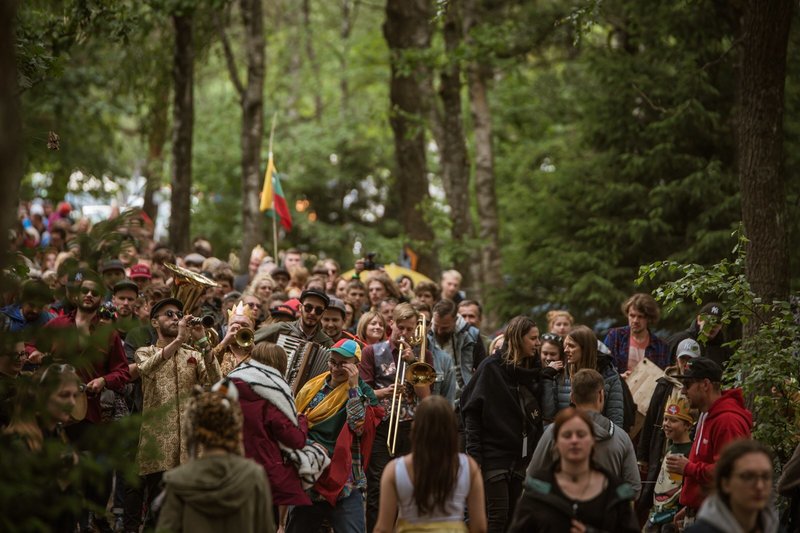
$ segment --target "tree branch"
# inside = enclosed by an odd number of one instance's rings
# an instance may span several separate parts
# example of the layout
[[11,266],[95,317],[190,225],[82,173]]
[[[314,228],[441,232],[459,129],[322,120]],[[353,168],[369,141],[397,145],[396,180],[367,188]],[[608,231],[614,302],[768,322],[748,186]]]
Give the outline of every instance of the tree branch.
[[231,46],[224,28],[222,22],[218,20],[217,24],[217,28],[223,47],[226,63],[231,80],[240,98],[243,98],[245,94],[245,88],[239,76]]

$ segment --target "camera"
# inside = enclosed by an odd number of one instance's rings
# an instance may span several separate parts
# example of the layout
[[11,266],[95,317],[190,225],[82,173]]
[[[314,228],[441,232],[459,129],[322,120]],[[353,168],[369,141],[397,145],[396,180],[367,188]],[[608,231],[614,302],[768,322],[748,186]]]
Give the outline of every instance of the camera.
[[369,271],[376,270],[377,266],[374,260],[377,252],[368,252],[366,256],[364,263],[364,269]]

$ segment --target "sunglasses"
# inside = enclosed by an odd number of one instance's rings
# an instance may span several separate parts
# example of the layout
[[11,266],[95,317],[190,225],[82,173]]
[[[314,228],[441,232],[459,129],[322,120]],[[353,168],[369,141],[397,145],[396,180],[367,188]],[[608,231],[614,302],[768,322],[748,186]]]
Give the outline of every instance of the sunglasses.
[[159,317],[161,316],[165,316],[171,319],[177,317],[178,319],[182,319],[184,315],[181,311],[166,310],[163,314],[159,315]]
[[86,287],[81,287],[80,292],[84,295],[90,295],[95,297],[99,297],[101,295],[99,289],[92,288]]
[[251,302],[252,303],[246,303],[245,305],[253,309],[260,309],[262,306],[263,305],[259,303],[255,303]]
[[303,307],[304,311],[309,314],[313,314],[320,315],[325,311],[325,307],[319,306],[314,306],[310,304],[304,304]]
[[540,339],[543,341],[562,343],[562,337],[556,334],[552,333],[546,333],[541,335]]

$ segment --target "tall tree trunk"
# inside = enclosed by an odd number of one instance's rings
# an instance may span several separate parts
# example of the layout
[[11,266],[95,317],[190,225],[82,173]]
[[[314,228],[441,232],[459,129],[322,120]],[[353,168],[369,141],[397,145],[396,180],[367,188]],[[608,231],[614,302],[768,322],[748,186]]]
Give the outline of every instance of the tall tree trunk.
[[[502,285],[502,265],[499,234],[499,220],[495,187],[493,158],[492,119],[488,96],[488,83],[492,75],[492,67],[477,60],[468,65],[467,74],[471,111],[473,119],[475,150],[475,184],[479,223],[478,235],[482,243],[480,266],[481,298],[487,309],[485,320],[491,327],[499,324],[499,315],[490,298]],[[467,43],[471,43],[470,32],[478,23],[481,13],[480,0],[464,0],[464,29]]]
[[313,43],[313,30],[311,24],[311,11],[310,0],[303,0],[302,7],[303,26],[306,55],[311,66],[314,82],[311,88],[314,97],[315,117],[315,121],[320,121],[322,116],[323,108],[322,97],[321,92],[322,86],[319,61],[317,59]]
[[403,54],[408,51],[421,51],[429,48],[431,35],[430,21],[432,14],[429,0],[387,0],[387,17],[383,29],[391,56],[390,100],[391,104],[390,123],[394,134],[395,156],[397,167],[394,177],[395,191],[400,208],[399,217],[405,234],[413,241],[412,245],[419,254],[418,270],[432,276],[438,269],[438,260],[430,246],[434,238],[433,231],[424,218],[423,207],[430,198],[428,186],[423,117],[425,112],[423,85],[425,81],[424,69],[420,66],[409,73],[403,67]]
[[444,21],[443,32],[447,61],[440,74],[439,97],[442,103],[441,110],[433,99],[430,106],[433,112],[431,120],[439,151],[443,185],[448,203],[450,207],[453,224],[451,231],[451,239],[455,249],[455,260],[454,267],[463,275],[462,288],[470,288],[472,283],[471,265],[475,263],[469,242],[474,233],[469,204],[469,162],[462,118],[461,81],[461,71],[457,54],[462,39],[461,16],[461,1],[453,0],[448,5]]
[[20,184],[23,174],[22,124],[20,112],[19,91],[17,80],[17,70],[15,53],[16,47],[14,24],[16,19],[17,1],[9,0],[0,4],[0,163],[0,183],[2,187],[0,197],[0,235],[4,241],[0,248],[0,268],[5,267],[7,258],[6,253],[8,231],[16,220],[17,206]]
[[346,118],[349,105],[349,85],[347,73],[347,61],[349,50],[349,40],[352,29],[352,14],[353,8],[351,4],[351,0],[341,0],[341,7],[342,19],[340,29],[340,41],[345,49],[339,55],[340,93],[341,91],[341,113]]
[[[754,292],[767,303],[775,299],[787,299],[789,291],[789,255],[786,229],[787,221],[783,144],[784,90],[788,39],[794,2],[790,0],[750,0],[743,3],[741,23],[742,41],[738,80],[739,111],[737,144],[742,210],[745,234],[749,240],[746,267],[747,278]],[[745,329],[745,335],[754,333],[760,324],[749,322]]]
[[194,54],[193,43],[192,14],[172,15],[175,34],[175,41],[173,71],[174,97],[173,116],[173,161],[171,207],[169,226],[169,244],[176,253],[186,253],[190,247],[190,220],[192,169],[192,143],[194,111],[193,106],[193,68]]
[[242,152],[242,222],[243,238],[239,264],[246,270],[251,250],[257,245],[263,242],[262,218],[259,210],[261,185],[263,177],[260,167],[263,136],[263,102],[265,67],[265,44],[262,0],[241,0],[240,5],[245,32],[245,47],[247,62],[247,80],[241,96],[242,120],[241,142]]
[[162,172],[164,160],[163,155],[163,150],[168,134],[168,117],[170,86],[166,79],[154,88],[154,96],[147,122],[147,139],[148,151],[146,165],[146,184],[145,188],[143,210],[155,224],[158,208],[154,200],[155,193],[161,186],[163,177]]

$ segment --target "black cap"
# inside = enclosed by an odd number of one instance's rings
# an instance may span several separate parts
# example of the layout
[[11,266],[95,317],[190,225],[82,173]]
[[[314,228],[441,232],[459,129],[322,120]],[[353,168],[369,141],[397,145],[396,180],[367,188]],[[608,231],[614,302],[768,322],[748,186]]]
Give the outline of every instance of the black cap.
[[316,297],[322,300],[327,308],[330,302],[330,297],[324,292],[314,288],[310,288],[303,291],[299,299],[301,303],[308,297]]
[[708,379],[712,382],[722,382],[723,369],[714,361],[706,357],[698,357],[687,362],[686,368],[682,376],[675,376],[680,380],[693,380]]
[[151,319],[155,318],[158,311],[167,305],[174,305],[181,311],[183,311],[184,304],[179,300],[175,298],[165,298],[153,304],[151,308],[150,315]]
[[271,276],[274,277],[277,275],[283,275],[287,278],[290,278],[291,276],[287,269],[279,266],[274,268],[273,268],[270,273]]
[[709,302],[700,309],[699,315],[704,316],[709,316],[713,317],[718,318],[722,317],[724,310],[720,303],[714,302]]
[[124,279],[116,283],[115,283],[112,289],[112,294],[116,294],[118,291],[125,290],[134,290],[138,295],[139,289],[138,285],[133,281],[128,279]]
[[122,270],[124,273],[125,269],[123,263],[117,259],[112,259],[107,261],[103,262],[101,270],[101,273],[103,273],[114,270]]

